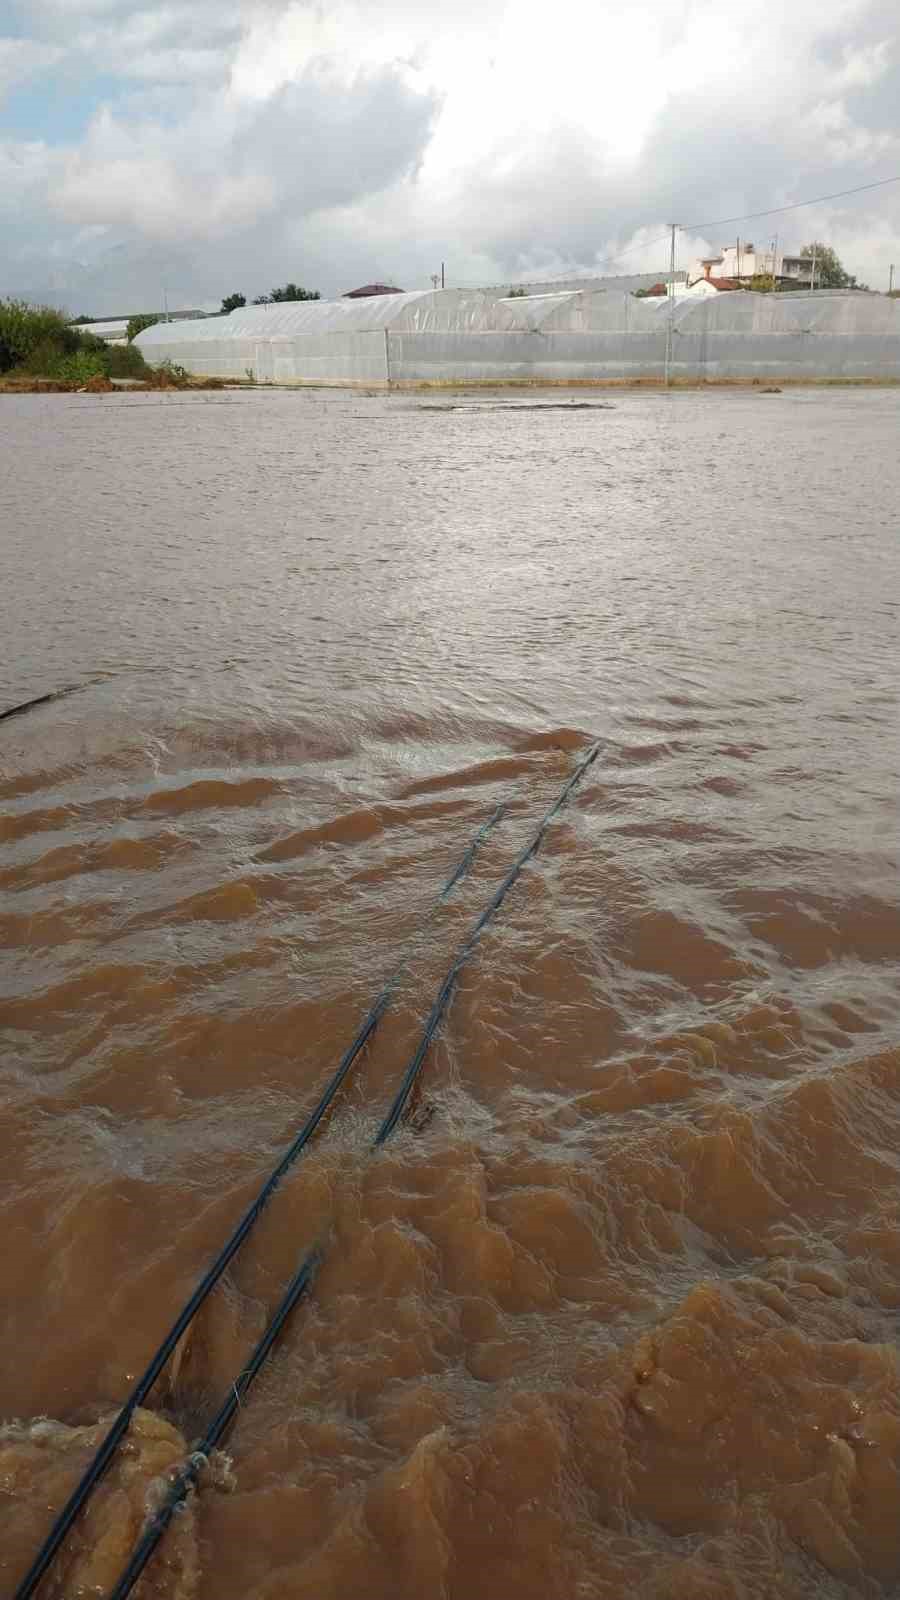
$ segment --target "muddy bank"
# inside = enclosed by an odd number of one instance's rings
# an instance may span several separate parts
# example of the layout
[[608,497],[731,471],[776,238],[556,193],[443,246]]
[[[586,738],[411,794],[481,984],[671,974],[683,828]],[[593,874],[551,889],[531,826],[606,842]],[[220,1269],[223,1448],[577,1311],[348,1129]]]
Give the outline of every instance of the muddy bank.
[[232,385],[221,379],[190,376],[183,380],[175,378],[164,371],[153,372],[152,368],[147,377],[140,379],[111,379],[99,374],[83,382],[9,374],[0,376],[0,394],[14,395],[29,394],[87,394],[173,390],[221,390]]

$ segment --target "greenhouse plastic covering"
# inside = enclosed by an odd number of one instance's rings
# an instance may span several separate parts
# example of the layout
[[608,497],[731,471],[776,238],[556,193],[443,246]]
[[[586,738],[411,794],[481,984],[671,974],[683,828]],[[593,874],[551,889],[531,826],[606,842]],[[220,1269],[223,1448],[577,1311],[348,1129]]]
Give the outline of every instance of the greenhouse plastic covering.
[[277,383],[400,388],[415,385],[655,381],[663,379],[668,346],[673,381],[900,380],[900,301],[862,292],[723,293],[707,298],[639,298],[617,291],[579,291],[501,298],[485,292],[447,289],[324,302],[281,303],[243,308],[225,316],[156,325],[140,334],[136,342],[151,365],[170,359],[196,374]]

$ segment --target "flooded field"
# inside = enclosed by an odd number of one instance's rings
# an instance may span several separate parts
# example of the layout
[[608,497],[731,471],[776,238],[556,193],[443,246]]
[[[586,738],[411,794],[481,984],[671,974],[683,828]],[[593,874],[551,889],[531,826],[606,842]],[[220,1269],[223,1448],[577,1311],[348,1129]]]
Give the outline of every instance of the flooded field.
[[[108,1594],[163,1476],[199,1436],[236,1377],[306,1249],[321,1243],[325,1259],[207,1476],[135,1592],[163,1600],[830,1600],[895,1595],[900,1581],[900,538],[900,392],[610,394],[568,410],[513,399],[265,393],[9,397],[0,402],[0,709],[74,689],[0,725],[0,1151],[4,1239],[0,1377],[0,1590],[11,1593],[113,1414],[208,1263],[302,1123],[385,981],[405,962],[392,1002],[329,1117],[201,1312],[40,1594]],[[377,1155],[368,1150],[460,943],[594,739],[601,751],[467,962],[405,1125]],[[502,802],[507,807],[445,904],[438,892],[475,835]]]

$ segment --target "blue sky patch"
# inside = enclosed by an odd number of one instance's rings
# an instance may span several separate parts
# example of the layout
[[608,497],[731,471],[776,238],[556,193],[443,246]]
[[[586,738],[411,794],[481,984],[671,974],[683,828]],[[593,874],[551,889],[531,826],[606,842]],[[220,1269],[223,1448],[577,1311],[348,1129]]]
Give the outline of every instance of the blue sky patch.
[[123,84],[121,79],[102,74],[74,80],[71,71],[52,70],[37,73],[22,85],[9,91],[0,107],[0,136],[28,141],[38,140],[51,144],[65,144],[80,139],[100,103],[117,100],[122,94]]

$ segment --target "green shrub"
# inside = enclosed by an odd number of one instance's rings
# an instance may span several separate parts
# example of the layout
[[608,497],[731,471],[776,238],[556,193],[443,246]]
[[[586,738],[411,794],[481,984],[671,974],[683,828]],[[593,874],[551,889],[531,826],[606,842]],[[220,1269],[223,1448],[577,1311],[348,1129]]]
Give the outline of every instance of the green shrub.
[[106,370],[111,378],[147,378],[148,369],[140,348],[130,344],[108,346],[106,350],[107,364]]
[[79,350],[69,354],[65,354],[56,349],[51,342],[47,341],[37,347],[22,365],[20,370],[34,377],[47,378],[81,385],[97,376],[106,376],[106,352]]
[[68,325],[64,315],[50,307],[32,306],[23,301],[1,300],[0,305],[0,372],[28,363],[38,346],[53,347],[60,355],[71,354],[79,349],[82,336]]
[[101,353],[88,350],[80,350],[64,357],[60,361],[58,373],[52,375],[77,384],[84,384],[94,377],[107,376],[106,367],[106,350]]
[[0,300],[0,372],[19,369],[30,375],[74,382],[84,382],[95,375],[106,375],[109,352],[105,343],[94,334],[80,331],[70,325],[64,314],[48,307],[34,306],[22,301]]
[[82,384],[94,377],[108,375],[108,352],[102,341],[96,341],[97,348],[84,348],[69,352],[61,351],[52,339],[44,339],[34,348],[25,361],[20,364],[21,370],[32,376]]
[[160,362],[158,366],[147,366],[146,379],[157,389],[182,389],[191,376],[186,366],[179,366],[177,361],[172,363],[168,355],[164,362]]
[[[82,385],[97,377],[133,377],[164,387],[181,387],[190,380],[186,369],[169,360],[155,369],[148,366],[139,347],[129,344],[111,346],[90,331],[80,331],[70,325],[63,314],[47,307],[32,306],[22,301],[0,300],[0,373],[18,369],[31,377],[45,378]],[[128,327],[131,337],[133,325],[148,326],[159,319],[151,316],[134,317]]]
[[154,314],[139,314],[131,317],[127,324],[127,339],[130,344],[139,333],[156,324],[161,320],[159,316]]
[[57,378],[61,376],[60,367],[66,357],[58,342],[47,336],[38,341],[22,360],[17,364],[22,371],[34,376]]

